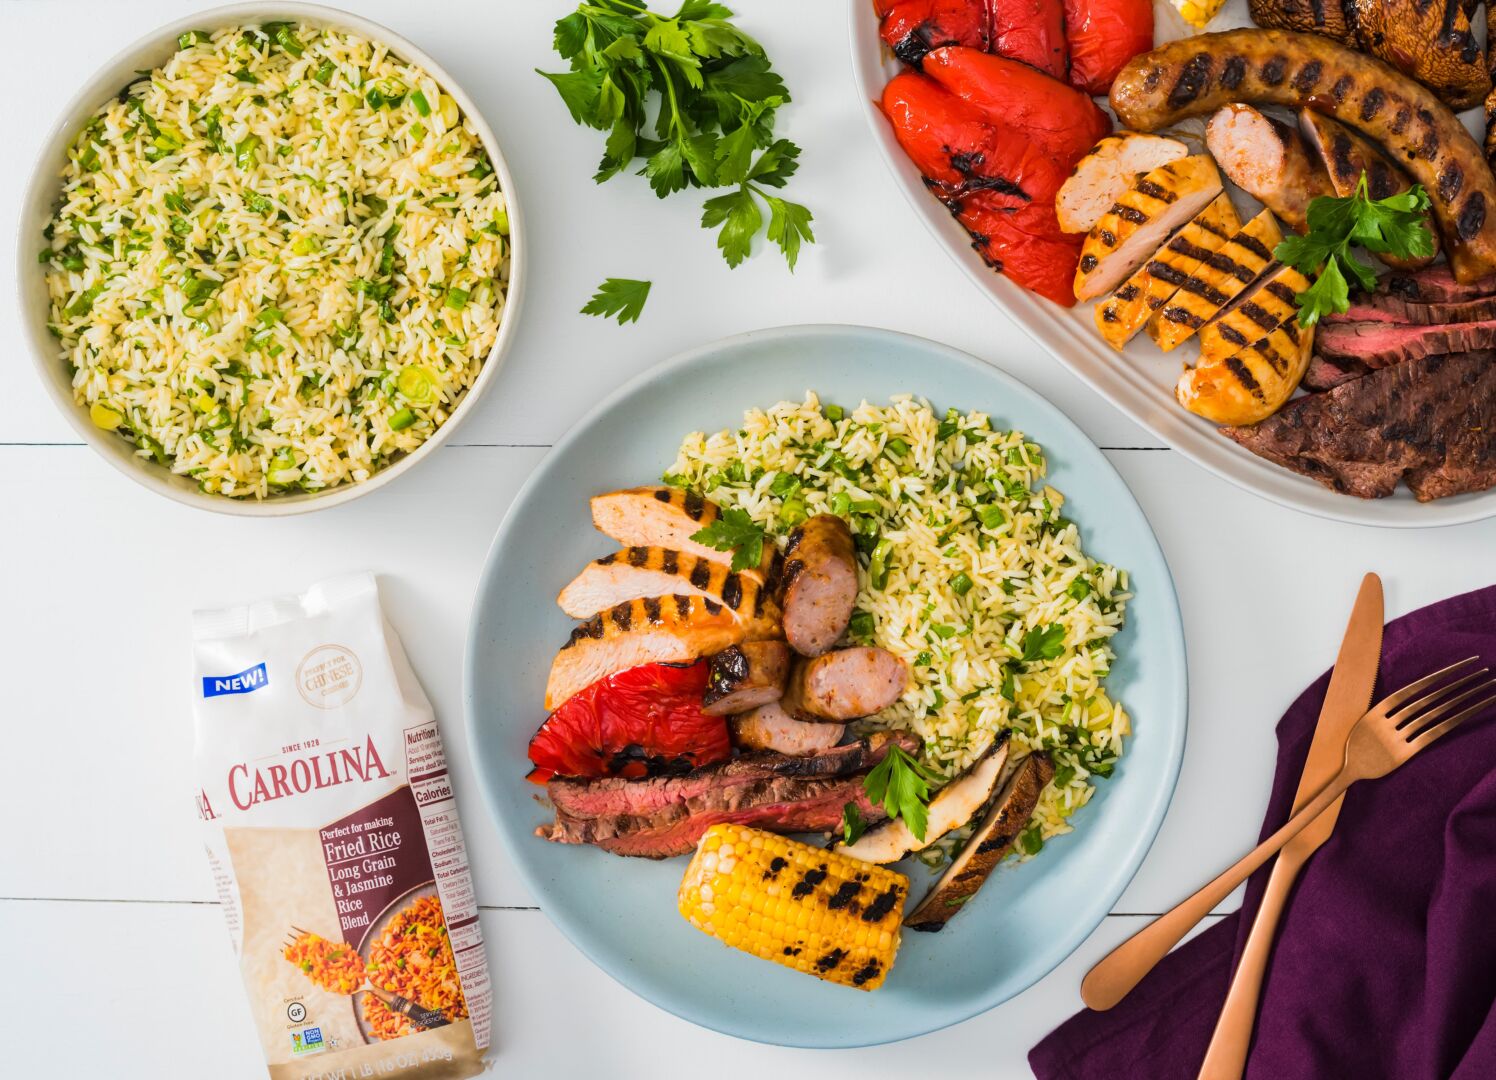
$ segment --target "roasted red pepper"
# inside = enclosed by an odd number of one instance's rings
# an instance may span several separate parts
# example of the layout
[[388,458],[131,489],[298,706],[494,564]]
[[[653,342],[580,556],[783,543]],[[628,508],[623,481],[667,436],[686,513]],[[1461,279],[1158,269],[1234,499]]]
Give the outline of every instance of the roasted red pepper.
[[535,767],[526,778],[541,785],[553,776],[634,778],[682,772],[729,758],[731,750],[726,718],[704,714],[701,708],[709,670],[706,660],[683,666],[659,663],[630,669],[595,682],[569,699],[546,720],[529,742],[529,757]]
[[990,50],[995,54],[1031,65],[1040,71],[1061,80],[1066,78],[1068,66],[1068,53],[1065,35],[1063,0],[990,0],[992,26]]
[[986,0],[875,0],[875,9],[880,21],[880,36],[902,61],[918,69],[928,51],[948,45],[963,45],[982,50],[989,47],[991,32]]
[[[1068,236],[1059,230],[1053,198],[1070,170],[1051,154],[1044,138],[1020,127],[1000,124],[926,76],[907,71],[893,78],[885,89],[881,104],[901,145],[927,179],[928,185],[972,235],[974,247],[990,265],[1018,284],[1064,306],[1074,305],[1073,280],[1083,238]],[[1075,93],[1059,83],[1053,84],[1068,94]]]
[[1151,0],[1064,0],[1066,35],[1070,57],[1069,83],[1095,96],[1105,96],[1121,70],[1133,57],[1154,48],[1154,14]]

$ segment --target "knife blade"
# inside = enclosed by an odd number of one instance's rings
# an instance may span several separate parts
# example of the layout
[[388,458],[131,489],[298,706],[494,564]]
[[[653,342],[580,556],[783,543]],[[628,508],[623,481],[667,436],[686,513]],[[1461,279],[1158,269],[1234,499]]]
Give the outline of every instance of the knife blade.
[[[1297,875],[1310,856],[1331,836],[1343,800],[1336,800],[1281,851],[1271,871],[1269,881],[1199,1074],[1199,1080],[1234,1080],[1244,1073],[1266,965],[1281,913]],[[1340,648],[1295,795],[1294,811],[1304,805],[1335,776],[1342,764],[1349,731],[1370,706],[1379,667],[1384,619],[1383,583],[1374,572],[1364,576]]]

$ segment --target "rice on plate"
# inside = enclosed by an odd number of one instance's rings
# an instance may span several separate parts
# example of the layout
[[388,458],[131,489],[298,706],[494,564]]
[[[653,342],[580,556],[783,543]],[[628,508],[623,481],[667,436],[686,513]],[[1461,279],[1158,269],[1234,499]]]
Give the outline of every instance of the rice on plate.
[[[1064,495],[1045,484],[1043,450],[1016,431],[994,431],[986,414],[951,409],[938,417],[927,402],[907,395],[847,410],[807,394],[806,399],[748,411],[738,430],[687,436],[665,481],[745,512],[772,536],[784,536],[808,516],[830,512],[848,518],[859,548],[859,591],[849,636],[860,644],[877,645],[901,657],[910,667],[910,684],[900,701],[862,725],[910,731],[924,740],[923,761],[939,774],[952,778],[978,759],[1005,727],[1016,751],[1049,751],[1057,770],[1015,847],[1024,858],[1038,853],[1046,839],[1070,831],[1069,817],[1090,799],[1097,781],[1111,775],[1131,726],[1124,708],[1109,698],[1103,684],[1113,661],[1111,638],[1121,629],[1129,596],[1126,571],[1092,559],[1083,550],[1077,526],[1063,516]],[[922,855],[931,863],[944,859],[970,830],[958,830]]]
[[419,447],[451,416],[493,347],[504,311],[510,259],[506,198],[473,124],[428,73],[356,34],[284,22],[182,33],[172,59],[131,84],[88,122],[69,150],[60,196],[40,257],[50,300],[49,326],[70,369],[75,400],[97,425],[135,443],[138,455],[197,479],[205,493],[254,498],[356,483]]

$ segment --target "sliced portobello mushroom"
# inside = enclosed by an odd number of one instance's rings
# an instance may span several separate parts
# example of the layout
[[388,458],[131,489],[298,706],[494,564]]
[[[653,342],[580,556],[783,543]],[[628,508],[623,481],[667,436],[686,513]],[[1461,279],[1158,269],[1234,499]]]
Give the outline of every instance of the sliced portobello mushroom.
[[836,852],[871,863],[884,864],[896,862],[930,845],[947,833],[965,824],[978,814],[992,796],[1008,758],[1008,733],[1006,729],[988,750],[968,770],[937,793],[929,802],[924,840],[917,839],[902,818],[886,820],[869,829],[853,844],[839,842],[832,847]]
[[995,868],[1010,851],[1015,840],[1031,818],[1041,792],[1055,773],[1054,766],[1046,753],[1032,753],[1015,767],[989,812],[928,894],[906,918],[904,924],[911,930],[938,932],[978,891]]

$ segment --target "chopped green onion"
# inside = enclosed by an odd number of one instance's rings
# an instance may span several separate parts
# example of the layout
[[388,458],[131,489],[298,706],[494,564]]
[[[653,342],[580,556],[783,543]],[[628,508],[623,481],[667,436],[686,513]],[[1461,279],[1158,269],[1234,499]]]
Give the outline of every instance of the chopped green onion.
[[336,69],[335,64],[329,59],[323,61],[311,76],[317,82],[325,86],[329,84]]
[[210,32],[203,30],[192,30],[183,33],[178,37],[177,42],[179,49],[185,50],[199,44],[204,44],[209,42],[211,38]]
[[808,510],[804,499],[797,495],[784,501],[781,507],[778,517],[784,525],[793,527],[800,524],[808,518]]
[[436,397],[437,387],[435,378],[429,370],[418,365],[412,365],[402,369],[396,378],[395,383],[397,390],[407,399],[417,404],[426,405],[434,401]]
[[457,311],[461,311],[469,301],[470,295],[469,290],[454,287],[447,293],[445,304],[447,308]]
[[401,408],[389,418],[389,427],[394,431],[399,431],[409,427],[415,423],[417,415],[409,408]]
[[302,45],[295,35],[292,25],[286,22],[267,24],[263,29],[270,33],[273,40],[292,56],[299,57],[303,55],[304,49]]
[[952,589],[957,595],[964,596],[972,590],[974,584],[970,576],[963,571],[950,578],[948,583]]
[[931,631],[938,637],[942,639],[949,639],[955,636],[957,632],[957,628],[953,626],[940,624],[931,625]]
[[1078,577],[1071,582],[1067,590],[1067,594],[1072,598],[1078,601],[1084,600],[1091,593],[1092,589],[1091,585],[1083,577]]
[[257,151],[260,141],[259,136],[249,135],[234,146],[235,163],[242,169],[249,169],[254,167],[257,161]]
[[235,78],[242,83],[255,84],[259,82],[258,78],[245,67],[242,67],[233,72]]
[[1037,827],[1028,828],[1018,836],[1017,845],[1022,853],[1030,856],[1035,855],[1043,848],[1043,840]]
[[827,420],[834,422],[839,422],[845,417],[845,410],[840,405],[831,404],[823,407],[823,412]]
[[853,636],[861,640],[871,640],[874,632],[874,621],[871,613],[864,611],[855,611],[849,622],[849,627]]
[[1006,516],[1003,510],[995,505],[983,504],[977,511],[979,519],[984,527],[990,529],[998,529],[1006,520]]
[[418,89],[411,93],[410,100],[417,113],[422,117],[430,116],[431,108],[428,101],[422,92]]
[[885,451],[891,456],[898,459],[905,457],[909,451],[909,445],[903,439],[895,437],[896,438],[889,439],[885,445]]
[[802,481],[792,473],[784,472],[779,472],[771,483],[769,492],[778,497],[785,498],[794,496],[802,488]]
[[505,236],[509,235],[510,229],[509,217],[507,213],[507,209],[497,211],[493,219],[496,230],[499,234]]
[[297,239],[292,246],[293,254],[302,255],[313,253],[320,250],[320,241],[316,236],[308,235]]
[[889,574],[888,558],[892,550],[892,541],[883,539],[876,544],[870,557],[869,570],[869,583],[873,588],[882,589],[886,587]]
[[831,496],[830,503],[830,508],[832,513],[838,516],[844,517],[850,512],[851,506],[851,498],[844,492],[837,492]]
[[919,666],[928,666],[932,661],[932,654],[928,651],[922,651],[915,657],[915,664]]

